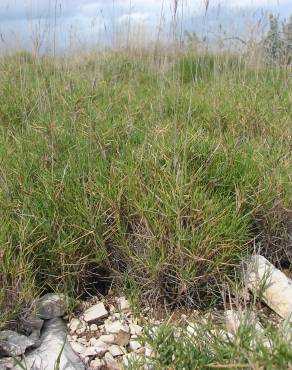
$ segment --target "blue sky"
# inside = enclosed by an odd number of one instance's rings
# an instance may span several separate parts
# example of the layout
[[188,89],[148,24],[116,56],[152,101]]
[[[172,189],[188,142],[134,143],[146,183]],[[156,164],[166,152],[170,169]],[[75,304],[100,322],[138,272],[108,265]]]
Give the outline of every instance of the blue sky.
[[[40,44],[43,51],[51,51],[54,39],[57,50],[67,50],[82,47],[103,44],[110,45],[115,42],[124,42],[132,37],[143,42],[148,42],[159,37],[165,39],[170,38],[173,28],[173,0],[0,0],[0,49],[19,48],[31,49],[33,45]],[[206,36],[211,39],[220,33],[229,36],[241,36],[249,32],[257,35],[265,30],[266,20],[265,15],[272,12],[286,19],[292,12],[292,0],[209,0],[208,13],[205,13],[207,0],[178,0],[176,27],[177,33],[183,35],[185,30],[196,32],[201,37]],[[262,22],[258,22],[261,18]]]

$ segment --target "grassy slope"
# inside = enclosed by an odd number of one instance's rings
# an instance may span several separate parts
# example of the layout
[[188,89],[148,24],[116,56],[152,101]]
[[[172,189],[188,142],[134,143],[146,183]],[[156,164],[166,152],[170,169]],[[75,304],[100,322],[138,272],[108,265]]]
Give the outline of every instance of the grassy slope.
[[[285,236],[291,208],[291,103],[291,85],[286,72],[252,69],[233,59],[206,57],[188,57],[162,73],[159,68],[137,59],[116,54],[97,59],[89,58],[74,64],[63,61],[55,65],[48,59],[38,63],[23,55],[2,59],[0,63],[0,150],[1,154],[0,199],[0,236],[1,248],[0,281],[2,285],[0,300],[1,324],[18,312],[18,305],[28,301],[42,289],[55,289],[79,294],[88,288],[91,273],[116,274],[125,286],[148,298],[158,299],[172,305],[183,303],[198,305],[209,301],[219,281],[231,272],[239,257],[248,252],[249,242],[260,230],[264,230],[261,240],[270,242],[265,254],[277,257],[274,241],[283,248],[287,247]],[[281,249],[278,257],[287,260]]]

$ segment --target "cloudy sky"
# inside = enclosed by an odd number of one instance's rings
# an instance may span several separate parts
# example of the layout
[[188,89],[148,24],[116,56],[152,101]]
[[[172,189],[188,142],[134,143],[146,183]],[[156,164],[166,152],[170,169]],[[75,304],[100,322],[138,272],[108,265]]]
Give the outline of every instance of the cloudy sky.
[[229,36],[241,35],[247,31],[257,33],[262,32],[266,24],[266,15],[271,12],[275,14],[279,14],[281,18],[287,18],[292,12],[292,0],[209,0],[208,11],[206,11],[207,0],[178,0],[175,24],[173,19],[174,9],[174,0],[0,0],[0,49],[19,48],[31,49],[33,45],[39,47],[44,51],[51,51],[54,43],[56,50],[67,50],[85,46],[104,44],[111,45],[117,42],[125,41],[132,37],[143,42],[159,38],[169,38],[176,28],[176,35],[183,35],[185,31],[195,32],[201,37],[206,37],[210,39],[219,33]]

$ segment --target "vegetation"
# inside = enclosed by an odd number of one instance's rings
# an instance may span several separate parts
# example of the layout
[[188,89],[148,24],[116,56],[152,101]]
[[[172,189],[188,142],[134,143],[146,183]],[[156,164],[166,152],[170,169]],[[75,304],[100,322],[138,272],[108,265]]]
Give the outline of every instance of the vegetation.
[[52,60],[48,58],[37,59],[22,52],[16,55],[3,57],[0,62],[1,89],[0,94],[0,149],[1,153],[0,200],[0,282],[1,286],[0,305],[1,325],[6,325],[41,292],[54,290],[65,292],[74,298],[88,295],[102,289],[113,279],[115,284],[135,292],[141,303],[146,298],[155,304],[160,302],[170,309],[182,304],[192,307],[208,306],[219,300],[221,284],[233,274],[240,258],[253,250],[255,245],[273,262],[288,267],[291,260],[288,227],[291,222],[291,82],[288,78],[289,71],[263,67],[257,70],[234,57],[207,55],[178,55],[174,58],[143,56],[115,53],[86,56],[79,59]]

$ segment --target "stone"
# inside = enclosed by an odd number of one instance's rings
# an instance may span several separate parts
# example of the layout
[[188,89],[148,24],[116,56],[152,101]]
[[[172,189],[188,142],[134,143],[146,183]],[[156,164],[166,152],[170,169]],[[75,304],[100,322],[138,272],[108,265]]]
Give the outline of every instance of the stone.
[[103,361],[97,358],[93,360],[90,363],[90,368],[93,370],[100,370],[104,369],[105,365]]
[[120,346],[127,346],[129,342],[130,338],[130,334],[122,330],[121,330],[116,334],[115,339],[115,344],[119,345]]
[[78,338],[77,337],[77,342],[85,346],[87,345],[87,341],[86,338],[82,337]]
[[93,346],[87,347],[83,353],[81,354],[83,358],[84,357],[89,357],[96,356],[100,357],[104,355],[108,350],[108,348],[105,344],[104,346]]
[[123,348],[117,345],[111,345],[108,350],[109,350],[109,351],[113,357],[121,356],[125,354],[126,352]]
[[106,335],[101,335],[99,338],[99,340],[103,341],[104,343],[111,344],[115,344],[115,335],[111,334],[104,334]]
[[82,323],[78,318],[74,318],[70,321],[69,325],[69,329],[71,333],[75,333],[76,331],[82,327]]
[[227,331],[235,335],[238,331],[241,325],[250,326],[251,326],[256,329],[257,334],[264,332],[263,328],[257,320],[254,314],[250,312],[241,312],[233,310],[226,310],[224,314],[225,319],[225,323]]
[[[62,319],[58,318],[45,321],[41,338],[42,341],[40,347],[32,351],[25,356],[25,361],[22,362],[23,366],[28,370],[34,369],[51,370],[55,368],[58,357],[60,354],[60,362],[57,370],[84,370],[85,366],[73,350],[67,339],[66,327]],[[20,366],[14,368],[20,370]]]
[[251,257],[247,266],[246,275],[246,283],[248,288],[252,293],[260,296],[267,305],[281,317],[292,322],[292,286],[291,282],[284,273],[279,270],[274,266],[264,257],[260,255],[255,255]]
[[84,313],[84,319],[86,322],[90,322],[99,320],[104,318],[108,316],[108,312],[105,308],[104,304],[101,302],[87,309]]
[[120,331],[129,332],[129,328],[128,325],[124,324],[123,323],[119,321],[116,321],[112,323],[106,323],[105,326],[105,331],[110,334],[116,334],[120,332]]
[[110,352],[107,352],[104,357],[104,359],[106,363],[108,369],[111,370],[120,370],[121,368],[121,367],[117,361],[114,358],[111,354]]
[[98,326],[96,324],[92,324],[91,326],[90,324],[90,331],[94,331],[93,332],[98,330]]
[[64,315],[66,311],[66,307],[65,296],[60,294],[49,293],[42,296],[38,301],[37,299],[36,306],[37,316],[42,319],[46,319],[46,320],[64,316]]
[[35,343],[34,341],[25,336],[13,331],[9,330],[5,330],[5,331],[0,332],[0,355],[5,356],[17,356],[21,355],[25,353],[26,349],[32,347]]
[[118,306],[119,308],[122,312],[126,312],[130,310],[130,305],[128,300],[124,297],[121,297],[117,299]]
[[86,348],[85,346],[77,342],[72,342],[71,345],[72,349],[77,353],[80,354],[84,352]]
[[133,339],[131,339],[129,343],[129,347],[132,352],[136,352],[138,350],[142,347],[141,343],[137,340]]
[[129,326],[130,330],[130,334],[133,335],[141,335],[143,330],[144,329],[140,326],[136,324],[132,323],[130,323]]
[[86,326],[85,325],[76,330],[76,334],[81,335],[86,332]]

